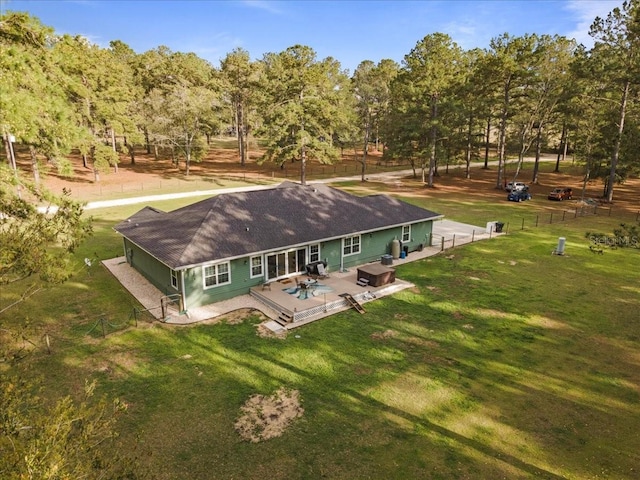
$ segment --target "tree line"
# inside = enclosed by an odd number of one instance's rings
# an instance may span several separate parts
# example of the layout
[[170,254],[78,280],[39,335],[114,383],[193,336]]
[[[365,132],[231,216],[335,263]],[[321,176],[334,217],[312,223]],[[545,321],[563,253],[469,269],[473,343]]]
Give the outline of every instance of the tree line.
[[408,160],[425,185],[432,187],[440,165],[462,162],[469,178],[471,161],[488,161],[490,144],[497,149],[497,189],[506,182],[505,162],[508,154],[518,158],[514,176],[518,176],[524,155],[536,156],[531,182],[537,182],[540,151],[557,151],[556,171],[569,149],[584,167],[584,182],[596,177],[604,180],[603,198],[612,202],[614,186],[640,170],[635,146],[639,135],[638,99],[640,32],[638,0],[629,0],[603,18],[595,18],[590,30],[595,45],[590,50],[563,36],[530,34],[514,37],[506,33],[491,40],[488,48],[464,50],[444,33],[425,35],[402,60],[362,61],[350,76],[333,57],[318,59],[313,49],[299,44],[252,61],[248,51],[236,49],[227,54],[217,67],[191,53],[174,52],[163,46],[139,54],[117,39],[102,49],[80,36],[59,35],[27,13],[9,12],[0,17],[2,88],[0,103],[3,142],[9,165],[16,169],[12,140],[28,148],[34,180],[38,184],[40,161],[48,161],[62,174],[72,173],[67,156],[75,148],[98,182],[101,172],[117,167],[123,156],[135,164],[135,147],[143,147],[157,156],[160,148],[170,151],[173,159],[188,176],[191,163],[205,157],[211,136],[230,131],[237,139],[238,162],[247,163],[249,137],[260,138],[265,147],[260,161],[298,162],[303,184],[307,162],[334,163],[343,149],[354,149],[365,180],[369,148],[382,148],[384,158]]

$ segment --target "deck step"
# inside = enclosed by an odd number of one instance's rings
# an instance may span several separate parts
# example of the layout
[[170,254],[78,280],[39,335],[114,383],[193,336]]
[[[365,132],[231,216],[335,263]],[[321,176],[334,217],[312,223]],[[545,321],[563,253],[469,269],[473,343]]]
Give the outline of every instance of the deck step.
[[356,283],[358,285],[364,287],[368,286],[369,282],[369,280],[365,278],[359,278]]
[[359,312],[359,313],[364,314],[365,312],[364,308],[357,302],[353,296],[347,293],[346,293],[339,295],[342,297],[346,299],[353,308]]
[[276,322],[282,326],[285,326],[293,321],[293,317],[285,313],[281,312],[278,318],[274,320]]

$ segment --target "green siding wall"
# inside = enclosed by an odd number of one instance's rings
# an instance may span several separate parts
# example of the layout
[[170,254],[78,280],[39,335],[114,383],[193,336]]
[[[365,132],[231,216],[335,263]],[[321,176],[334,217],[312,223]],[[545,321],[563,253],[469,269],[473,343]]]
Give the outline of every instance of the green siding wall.
[[[382,255],[391,254],[391,247],[393,240],[402,238],[402,227],[397,227],[392,229],[376,232],[369,233],[361,235],[361,250],[359,254],[345,256],[341,265],[342,240],[338,240],[323,243],[321,249],[321,256],[328,261],[330,271],[340,270],[341,267],[348,268],[379,260]],[[419,247],[419,245],[428,246],[432,231],[432,220],[411,225],[411,241],[402,244],[408,246],[409,252],[416,251]]]
[[[171,276],[169,268],[140,248],[126,239],[124,239],[124,244],[125,252],[128,263],[144,276],[148,280],[165,295],[179,293],[171,284]],[[181,281],[179,275],[177,280]]]
[[196,267],[186,270],[184,275],[185,289],[185,293],[187,309],[212,303],[232,298],[236,296],[249,293],[251,287],[257,286],[263,283],[263,277],[250,278],[250,266],[248,257],[245,259],[241,259],[230,261],[230,277],[232,283],[204,289],[203,267]]

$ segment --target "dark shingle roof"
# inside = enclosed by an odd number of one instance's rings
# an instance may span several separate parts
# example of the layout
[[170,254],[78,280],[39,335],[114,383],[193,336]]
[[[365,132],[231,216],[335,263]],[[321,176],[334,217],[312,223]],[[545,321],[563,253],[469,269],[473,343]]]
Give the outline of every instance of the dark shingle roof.
[[173,269],[301,244],[305,244],[358,233],[377,230],[387,227],[438,218],[440,214],[382,195],[360,197],[323,185],[302,185],[286,182],[274,188],[240,193],[222,194],[167,213],[146,207],[115,227],[116,231]]

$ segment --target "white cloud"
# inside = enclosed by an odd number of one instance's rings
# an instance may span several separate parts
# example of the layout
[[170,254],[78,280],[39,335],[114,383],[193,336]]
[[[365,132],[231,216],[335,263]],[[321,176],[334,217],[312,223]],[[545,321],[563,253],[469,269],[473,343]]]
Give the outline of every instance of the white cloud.
[[575,38],[578,43],[581,43],[588,48],[593,45],[593,40],[589,35],[589,31],[592,24],[596,17],[604,18],[616,7],[622,7],[622,0],[569,0],[564,9],[572,13],[576,22],[574,30],[566,33],[567,38]]
[[197,40],[197,42],[191,42],[182,46],[182,50],[194,52],[200,57],[205,59],[218,68],[221,60],[229,53],[236,48],[245,48],[243,40],[228,33],[220,33],[209,37]]

